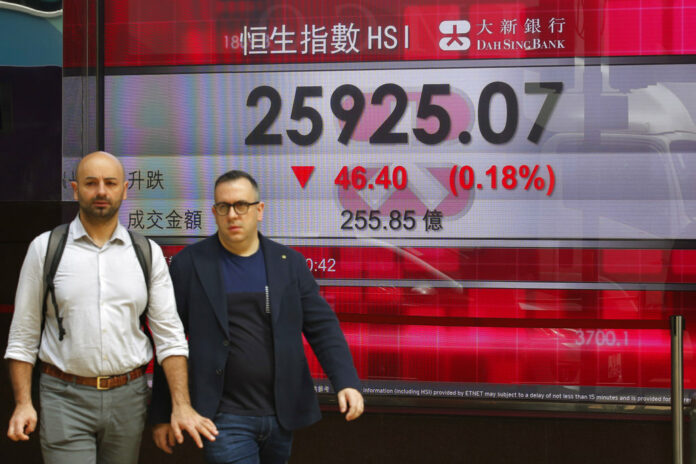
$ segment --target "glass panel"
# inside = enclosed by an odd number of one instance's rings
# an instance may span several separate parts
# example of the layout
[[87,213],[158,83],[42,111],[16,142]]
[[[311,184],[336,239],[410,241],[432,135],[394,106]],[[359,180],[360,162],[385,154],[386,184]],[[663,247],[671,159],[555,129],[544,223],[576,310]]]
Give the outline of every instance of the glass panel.
[[[696,309],[695,191],[696,148],[695,35],[690,33],[696,2],[604,1],[601,8],[559,1],[458,1],[433,7],[431,2],[324,2],[309,0],[237,2],[218,0],[106,1],[105,149],[122,158],[131,189],[120,215],[122,223],[159,239],[168,257],[217,229],[210,209],[214,179],[228,169],[245,169],[257,178],[266,207],[262,232],[300,251],[342,324],[366,392],[375,395],[665,404],[669,398],[669,316],[686,316],[685,360],[694,356],[689,320]],[[328,382],[308,347],[308,355],[318,391],[328,391]],[[687,361],[686,389],[696,389],[696,376]]]

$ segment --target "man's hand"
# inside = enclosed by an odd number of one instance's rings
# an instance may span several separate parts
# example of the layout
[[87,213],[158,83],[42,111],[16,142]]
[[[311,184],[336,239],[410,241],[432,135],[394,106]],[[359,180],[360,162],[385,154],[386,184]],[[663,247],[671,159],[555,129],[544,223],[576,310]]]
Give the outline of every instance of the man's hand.
[[31,399],[31,386],[33,365],[27,362],[9,359],[8,363],[15,401],[15,408],[12,416],[10,420],[7,434],[10,439],[14,441],[24,441],[29,440],[29,435],[36,429],[37,421],[37,414]]
[[[179,444],[183,443],[184,437],[182,431],[185,430],[189,433],[198,447],[202,449],[203,445],[200,435],[202,435],[210,441],[215,441],[215,437],[218,433],[216,426],[211,420],[200,415],[188,404],[174,406],[172,412],[170,426],[175,439]],[[167,449],[160,447],[165,451]]]
[[29,440],[29,435],[35,430],[37,423],[37,414],[35,409],[31,403],[23,403],[17,405],[10,420],[7,434],[10,439],[14,441],[25,441]]
[[184,438],[182,430],[186,430],[191,436],[199,448],[204,447],[200,435],[202,435],[210,441],[214,441],[218,432],[216,426],[210,419],[201,416],[191,407],[188,385],[187,358],[183,356],[176,356],[172,355],[164,359],[161,364],[168,382],[172,399],[172,411],[170,425],[175,438],[179,444],[183,443]]
[[169,454],[173,454],[173,448],[176,443],[172,427],[169,423],[161,423],[154,426],[152,432],[153,440],[158,448],[165,452]]
[[364,402],[363,397],[360,392],[352,388],[345,388],[337,393],[339,408],[341,413],[348,413],[345,415],[347,422],[358,418],[364,412]]

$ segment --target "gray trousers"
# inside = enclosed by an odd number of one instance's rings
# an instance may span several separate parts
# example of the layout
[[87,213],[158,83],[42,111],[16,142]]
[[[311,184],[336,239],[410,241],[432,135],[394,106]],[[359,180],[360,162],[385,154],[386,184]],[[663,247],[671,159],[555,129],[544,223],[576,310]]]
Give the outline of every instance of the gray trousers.
[[145,375],[123,386],[110,390],[100,391],[95,388],[64,381],[46,374],[41,374],[40,385],[40,406],[39,433],[44,463],[49,464],[137,464],[141,439],[145,421],[147,404],[150,394]]

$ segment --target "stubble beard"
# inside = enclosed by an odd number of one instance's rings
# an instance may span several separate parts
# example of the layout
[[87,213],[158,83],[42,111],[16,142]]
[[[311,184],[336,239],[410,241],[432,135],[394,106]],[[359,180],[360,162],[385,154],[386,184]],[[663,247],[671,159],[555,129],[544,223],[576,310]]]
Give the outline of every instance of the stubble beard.
[[[120,202],[114,205],[113,202],[109,202],[109,207],[95,207],[92,202],[86,205],[80,202],[80,214],[92,221],[97,222],[107,222],[113,218],[118,212],[120,208]],[[103,199],[96,199],[92,201],[106,201]]]

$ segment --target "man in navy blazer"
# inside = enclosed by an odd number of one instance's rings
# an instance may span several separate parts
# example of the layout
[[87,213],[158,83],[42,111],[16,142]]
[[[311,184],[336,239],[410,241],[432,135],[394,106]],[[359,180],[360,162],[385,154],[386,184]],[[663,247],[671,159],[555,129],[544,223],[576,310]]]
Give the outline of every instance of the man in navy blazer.
[[[179,313],[189,338],[189,369],[191,396],[194,408],[202,415],[213,418],[220,434],[204,446],[208,462],[263,463],[285,463],[290,455],[292,431],[316,422],[321,416],[303,347],[303,333],[337,393],[340,409],[349,421],[361,416],[364,407],[359,381],[352,358],[334,312],[319,293],[319,288],[300,253],[262,236],[258,231],[258,224],[263,218],[264,206],[255,180],[244,171],[230,171],[219,177],[215,184],[215,203],[212,209],[218,229],[216,234],[181,251],[173,260],[170,268]],[[175,440],[168,422],[171,404],[164,372],[157,368],[154,375],[151,418],[154,423],[153,437],[158,447],[171,454]]]

